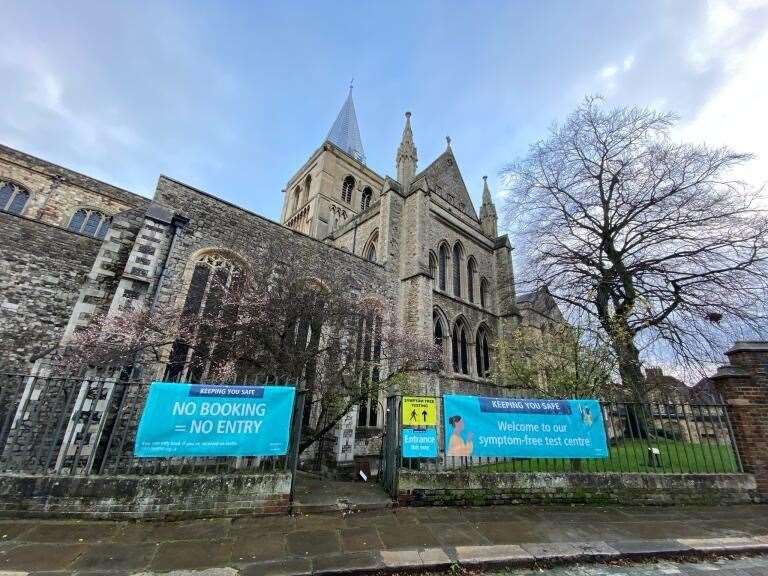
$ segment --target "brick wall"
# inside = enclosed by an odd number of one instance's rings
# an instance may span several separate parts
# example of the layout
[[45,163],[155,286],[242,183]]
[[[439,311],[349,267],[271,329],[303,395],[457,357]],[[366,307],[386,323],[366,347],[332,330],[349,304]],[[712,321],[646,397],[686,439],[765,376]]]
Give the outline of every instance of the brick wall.
[[421,506],[531,504],[576,504],[669,505],[692,504],[702,505],[747,503],[757,501],[755,478],[747,474],[667,474],[607,473],[603,474],[509,473],[469,474],[465,472],[420,472],[400,470],[398,489],[398,500],[402,505]]
[[0,357],[3,361],[0,370],[27,369],[30,356],[44,351],[57,344],[68,321],[82,283],[92,266],[100,247],[101,241],[29,219],[0,212],[0,227],[3,231],[0,241]]
[[229,475],[75,477],[0,475],[0,516],[27,517],[50,517],[130,519],[186,519],[218,516],[229,517],[248,515],[288,514],[290,504],[291,472],[276,472],[268,474],[247,474]]
[[720,368],[713,379],[729,406],[729,413],[737,447],[740,455],[744,471],[753,474],[756,479],[758,491],[762,500],[768,502],[768,342],[744,342],[737,342],[726,354],[729,359],[729,364]]

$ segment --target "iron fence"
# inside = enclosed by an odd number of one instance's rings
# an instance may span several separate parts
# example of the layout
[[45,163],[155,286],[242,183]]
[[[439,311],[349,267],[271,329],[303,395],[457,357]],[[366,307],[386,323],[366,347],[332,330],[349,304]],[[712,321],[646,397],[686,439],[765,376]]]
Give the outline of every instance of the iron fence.
[[0,373],[0,472],[24,473],[48,475],[124,475],[234,473],[251,473],[295,469],[304,397],[297,380],[269,378],[250,382],[241,382],[236,385],[294,385],[298,392],[292,415],[291,445],[287,455],[260,457],[194,457],[136,458],[133,451],[138,424],[151,383],[147,381],[103,377],[83,378]]
[[651,401],[604,400],[600,401],[609,453],[608,457],[595,459],[480,457],[447,455],[442,398],[435,397],[438,408],[438,455],[434,458],[404,458],[401,454],[402,425],[400,421],[401,397],[392,396],[386,417],[398,419],[391,426],[396,437],[388,439],[391,445],[385,456],[391,459],[385,466],[410,470],[433,471],[463,470],[473,473],[500,472],[571,472],[622,473],[635,472],[661,474],[708,473],[740,473],[742,468],[726,405],[721,397],[712,397],[705,402],[694,403],[689,400],[675,397],[658,397]]

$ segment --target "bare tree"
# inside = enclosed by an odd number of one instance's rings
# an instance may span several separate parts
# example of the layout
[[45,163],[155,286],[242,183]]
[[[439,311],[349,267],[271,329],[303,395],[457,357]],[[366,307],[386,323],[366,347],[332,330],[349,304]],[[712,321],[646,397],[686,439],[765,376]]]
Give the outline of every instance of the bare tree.
[[333,267],[297,243],[275,239],[263,247],[256,267],[234,259],[199,263],[183,301],[171,308],[138,308],[108,317],[95,318],[89,327],[76,333],[68,342],[62,360],[72,368],[86,366],[109,367],[135,361],[140,357],[145,365],[164,361],[166,381],[247,382],[267,378],[303,381],[306,391],[305,428],[300,447],[301,452],[330,432],[354,407],[378,398],[381,391],[406,386],[413,373],[439,369],[440,354],[429,335],[420,335],[403,329],[385,299],[370,291],[364,275],[356,274],[353,266]]
[[673,142],[669,134],[675,116],[640,108],[606,109],[600,98],[588,98],[562,124],[553,127],[548,138],[532,146],[527,156],[506,168],[510,190],[504,214],[527,255],[526,281],[546,284],[557,299],[589,325],[597,326],[613,348],[623,384],[640,397],[645,396],[641,359],[655,354],[689,369],[715,359],[715,354],[735,338],[767,334],[765,298],[768,286],[768,218],[755,204],[759,194],[733,176],[734,170],[752,157],[721,148]]

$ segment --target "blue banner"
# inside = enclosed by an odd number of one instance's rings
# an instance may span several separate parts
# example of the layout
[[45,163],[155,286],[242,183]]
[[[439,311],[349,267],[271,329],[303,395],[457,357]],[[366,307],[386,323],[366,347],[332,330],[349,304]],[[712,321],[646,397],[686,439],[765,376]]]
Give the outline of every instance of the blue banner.
[[217,456],[274,456],[287,454],[295,394],[294,387],[266,386],[235,386],[152,382],[139,423],[134,451],[136,457]]
[[443,403],[446,455],[454,456],[540,458],[608,458],[608,452],[601,408],[597,400],[514,399],[455,395],[444,395]]
[[416,458],[434,458],[438,456],[437,443],[437,433],[435,427],[422,428],[424,429],[402,428],[402,456]]

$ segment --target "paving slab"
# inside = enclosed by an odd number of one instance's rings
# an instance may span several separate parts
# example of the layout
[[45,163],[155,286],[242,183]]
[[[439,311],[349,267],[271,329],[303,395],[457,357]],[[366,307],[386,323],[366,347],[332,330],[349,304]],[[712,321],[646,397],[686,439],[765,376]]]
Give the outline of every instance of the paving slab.
[[129,544],[107,543],[99,546],[92,546],[74,562],[73,568],[81,571],[108,570],[137,570],[148,567],[158,549],[157,544]]
[[749,537],[726,537],[722,538],[692,539],[679,539],[682,544],[690,547],[694,550],[702,552],[723,551],[735,551],[768,550],[768,544],[764,543],[757,539]]
[[556,562],[571,561],[577,559],[580,555],[579,551],[572,543],[524,543],[520,545],[525,551],[529,553],[537,560],[545,560],[551,562]]
[[452,562],[451,558],[448,555],[442,548],[428,548],[426,549],[419,550],[419,555],[423,567],[431,569],[443,569],[451,566]]
[[315,555],[341,553],[341,543],[338,531],[332,530],[303,530],[290,533],[287,537],[287,550],[289,554],[296,556],[305,557]]
[[[164,572],[162,576],[238,576],[238,571],[232,568],[227,567],[225,568],[212,568],[200,570],[175,570],[168,572]],[[138,574],[131,574],[131,576],[159,576],[154,572],[143,572]]]
[[354,574],[373,571],[383,568],[384,564],[378,552],[356,552],[317,557],[312,562],[313,574]]
[[24,542],[45,543],[54,543],[99,542],[112,540],[120,528],[119,524],[104,522],[83,523],[75,522],[61,522],[57,523],[43,523],[35,525],[22,534]]
[[260,517],[245,517],[234,519],[230,525],[229,532],[231,536],[266,534],[273,533],[286,533],[296,529],[296,525],[297,519],[292,516],[272,516]]
[[470,566],[482,566],[500,564],[520,564],[530,562],[534,560],[533,555],[518,545],[490,545],[486,546],[457,546],[455,549],[455,555],[458,562],[463,565]]
[[89,545],[83,544],[22,544],[12,547],[0,557],[0,570],[20,570],[35,571],[65,569],[89,549]]
[[430,524],[426,526],[441,546],[465,546],[490,544],[489,540],[475,528],[469,524],[466,523],[462,524]]
[[398,525],[398,519],[395,513],[390,510],[376,510],[376,511],[353,513],[346,514],[344,517],[344,525],[351,528],[373,526],[381,527],[386,526],[394,526]]
[[240,576],[307,576],[312,574],[312,567],[310,559],[286,559],[275,561],[250,564],[240,569]]
[[575,547],[579,554],[579,558],[585,558],[593,561],[596,560],[603,560],[620,556],[620,552],[605,542],[572,542],[571,545]]
[[588,527],[576,527],[572,525],[552,525],[548,523],[494,521],[479,523],[474,525],[478,532],[484,536],[488,541],[494,544],[518,544],[522,542],[561,542],[587,540],[600,540],[599,535],[593,530]]
[[150,566],[152,570],[161,571],[167,571],[177,569],[189,569],[228,566],[231,560],[233,542],[230,540],[209,541],[204,544],[196,541],[177,541],[160,544]]
[[372,527],[362,527],[360,528],[347,528],[340,531],[342,550],[345,552],[355,552],[362,551],[379,550],[385,548],[376,528]]
[[250,535],[246,536],[242,535],[233,538],[232,551],[232,562],[236,564],[249,563],[278,559],[285,556],[286,552],[286,540],[285,535],[277,533],[270,533],[268,534]]
[[156,522],[152,523],[140,522],[127,524],[118,536],[121,541],[165,541],[216,540],[228,537],[230,533],[232,523],[231,519],[215,519],[175,522]]
[[421,566],[422,561],[418,550],[383,550],[379,552],[380,559],[384,567],[390,569],[407,569]]
[[31,530],[36,524],[16,521],[4,521],[0,523],[0,542],[4,542],[13,540]]
[[656,557],[663,557],[675,554],[689,552],[693,549],[677,540],[667,539],[650,539],[648,540],[631,540],[607,541],[610,546],[620,552],[623,556]]
[[400,549],[438,547],[439,543],[432,533],[420,525],[410,525],[408,526],[389,526],[378,528],[379,535],[386,549],[393,550]]

